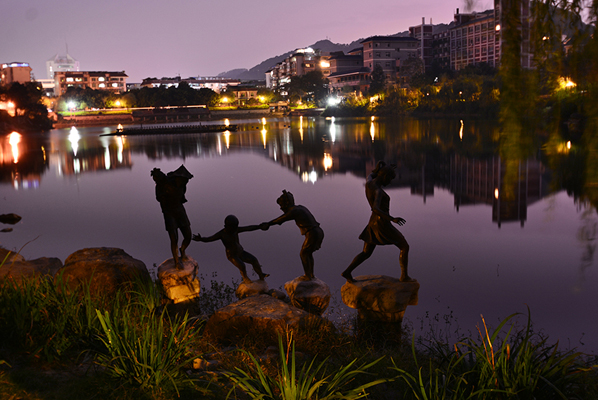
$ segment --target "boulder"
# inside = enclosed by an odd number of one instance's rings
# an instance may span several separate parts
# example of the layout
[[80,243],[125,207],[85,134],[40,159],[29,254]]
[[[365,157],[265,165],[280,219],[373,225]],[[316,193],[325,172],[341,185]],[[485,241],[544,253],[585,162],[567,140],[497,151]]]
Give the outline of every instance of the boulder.
[[158,267],[158,278],[164,290],[165,296],[175,304],[189,301],[198,297],[201,289],[199,278],[197,277],[198,263],[192,258],[187,256],[181,261],[183,269],[176,269],[173,257],[166,260]]
[[91,295],[109,295],[116,292],[124,286],[129,285],[138,279],[151,280],[148,270],[143,262],[132,257],[123,250],[118,248],[89,248],[80,250],[67,257],[63,267],[56,273],[55,277],[62,275],[62,279],[73,289],[83,283],[89,282]]
[[288,330],[311,326],[317,331],[321,327],[331,325],[326,320],[290,305],[269,295],[261,294],[262,295],[248,297],[217,310],[210,318],[206,326],[206,333],[220,340],[237,342],[250,334],[263,340],[269,340],[276,344],[277,335],[284,335]]
[[0,263],[4,260],[4,264],[0,266],[0,279],[4,279],[9,278],[13,279],[17,282],[21,282],[25,278],[38,278],[44,276],[52,278],[57,271],[63,266],[61,260],[57,258],[50,258],[44,257],[27,261],[20,254],[9,252],[4,249],[0,249]]
[[419,285],[418,281],[402,282],[399,279],[382,275],[362,275],[354,278],[355,282],[348,282],[343,285],[341,289],[342,300],[347,306],[358,310],[359,316],[362,320],[389,322],[401,322],[405,311],[408,305],[417,305]]
[[17,223],[22,219],[19,215],[12,213],[9,214],[1,214],[0,217],[0,223],[9,224],[13,225]]
[[325,311],[329,304],[331,295],[329,287],[325,282],[317,278],[308,281],[305,276],[301,276],[285,283],[284,287],[288,294],[292,305],[301,309],[317,315],[321,315]]
[[267,283],[263,280],[257,280],[249,283],[242,282],[236,289],[235,294],[238,299],[243,299],[247,297],[260,295],[261,294],[268,294],[269,289]]

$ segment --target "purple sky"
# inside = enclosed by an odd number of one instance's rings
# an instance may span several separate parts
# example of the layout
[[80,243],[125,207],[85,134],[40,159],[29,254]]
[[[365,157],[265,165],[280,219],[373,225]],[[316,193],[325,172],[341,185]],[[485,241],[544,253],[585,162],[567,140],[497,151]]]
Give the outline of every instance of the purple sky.
[[[463,12],[468,8],[463,0],[366,0],[305,0],[301,2],[266,0],[142,0],[56,0],[0,0],[0,62],[29,62],[37,79],[46,77],[45,61],[57,54],[65,54],[67,43],[69,54],[79,61],[82,70],[124,70],[129,76],[128,82],[140,82],[144,77],[183,76],[211,76],[236,68],[251,68],[270,57],[312,44],[326,38],[336,43],[344,43],[374,35],[386,35],[400,32],[420,23],[423,17],[436,23],[449,23],[457,7]],[[482,11],[492,7],[492,0],[468,0],[474,3],[474,11]]]

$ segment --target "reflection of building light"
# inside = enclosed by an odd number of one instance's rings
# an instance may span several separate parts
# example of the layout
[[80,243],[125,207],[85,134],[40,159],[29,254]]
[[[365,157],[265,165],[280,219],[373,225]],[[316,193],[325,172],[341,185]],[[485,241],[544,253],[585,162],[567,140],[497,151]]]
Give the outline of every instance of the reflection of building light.
[[567,149],[570,150],[571,148],[571,141],[567,141]]
[[80,167],[80,160],[76,158],[73,161],[73,170],[75,174],[80,173],[81,168]]
[[264,118],[262,118],[261,122],[262,120],[262,125],[265,125],[266,124],[266,120],[264,116]]
[[263,142],[264,150],[266,147],[266,139],[267,131],[265,128],[261,130],[261,131]]
[[335,142],[336,138],[336,130],[335,121],[334,117],[332,117],[330,126],[329,130],[330,132],[330,136],[333,143]]
[[122,124],[118,124],[117,128],[117,132],[123,132],[124,128],[123,128]]
[[460,125],[461,123],[459,134],[460,139],[462,140],[463,136],[463,129],[464,125],[463,120],[460,120]]
[[104,156],[105,160],[105,168],[106,170],[110,170],[111,165],[110,152],[108,147],[105,147],[105,152]]
[[372,121],[370,125],[370,134],[372,142],[374,141],[375,137],[375,128],[373,120]]
[[220,136],[217,136],[217,144],[218,154],[221,155],[222,155],[222,149],[221,140]]
[[44,146],[42,146],[41,148],[43,155],[43,159],[45,163],[46,160],[46,152]]
[[68,138],[71,143],[71,145],[73,152],[74,156],[76,156],[78,147],[78,142],[80,138],[80,136],[78,130],[73,126],[70,131]]
[[331,168],[333,164],[333,160],[330,154],[328,153],[324,153],[324,160],[323,162],[325,171],[326,171]]
[[225,126],[227,126],[227,128],[230,124],[230,122],[228,118],[227,117],[224,121]]
[[18,143],[19,143],[21,139],[21,135],[20,134],[16,132],[12,132],[9,136],[9,143],[11,146],[13,158],[13,161],[15,164],[18,163],[19,153]]
[[122,163],[123,159],[124,141],[125,140],[123,137],[119,136],[116,138],[118,147],[117,158],[119,163]]
[[496,200],[497,199],[499,198],[499,191],[497,187],[494,192],[494,196]]
[[313,183],[315,183],[317,180],[317,172],[314,170],[312,170],[309,175],[309,181]]
[[223,133],[224,139],[225,137],[226,148],[229,149],[230,143],[230,135],[232,134],[228,130]]
[[300,125],[299,130],[301,142],[303,142],[303,116],[300,116]]

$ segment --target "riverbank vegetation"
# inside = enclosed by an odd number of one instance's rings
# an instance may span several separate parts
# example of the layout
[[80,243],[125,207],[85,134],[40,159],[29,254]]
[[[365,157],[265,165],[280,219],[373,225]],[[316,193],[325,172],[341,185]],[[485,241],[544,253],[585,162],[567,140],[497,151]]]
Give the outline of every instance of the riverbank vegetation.
[[452,343],[433,336],[416,337],[407,332],[394,340],[383,340],[351,330],[349,321],[342,322],[333,330],[318,330],[308,327],[284,333],[273,343],[262,335],[247,334],[241,343],[226,347],[204,331],[204,321],[215,309],[233,301],[233,288],[216,280],[202,294],[197,317],[178,312],[163,303],[159,292],[152,282],[138,282],[110,297],[94,294],[85,285],[77,291],[70,291],[59,276],[54,280],[44,278],[19,282],[3,280],[0,285],[0,397],[38,399],[112,398],[119,399],[222,398],[241,399],[445,399],[556,399],[565,398],[592,399],[598,396],[596,357],[564,350],[535,332],[530,320],[522,327],[514,323],[514,316],[510,316],[493,329],[482,320],[475,335],[464,336]]

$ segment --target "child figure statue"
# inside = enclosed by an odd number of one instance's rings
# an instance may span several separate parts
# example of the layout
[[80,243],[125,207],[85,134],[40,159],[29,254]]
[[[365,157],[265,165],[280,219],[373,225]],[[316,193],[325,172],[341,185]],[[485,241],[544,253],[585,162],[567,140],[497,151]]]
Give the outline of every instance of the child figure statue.
[[315,278],[314,271],[314,262],[313,253],[320,248],[324,237],[324,233],[319,224],[309,210],[305,207],[301,205],[295,205],[293,194],[284,190],[282,195],[276,200],[284,214],[277,218],[265,223],[261,224],[260,227],[264,226],[268,227],[275,224],[280,225],[287,221],[294,220],[300,230],[301,234],[305,236],[305,239],[301,249],[300,254],[306,280],[312,280]]
[[240,270],[244,283],[252,283],[247,274],[245,263],[250,263],[261,281],[270,275],[262,272],[261,266],[256,257],[244,250],[240,244],[238,234],[244,232],[254,231],[258,229],[267,230],[269,226],[262,226],[254,225],[239,227],[239,222],[236,216],[232,215],[228,215],[224,221],[224,228],[213,235],[208,237],[203,237],[199,234],[193,235],[192,239],[195,241],[210,242],[221,240],[226,250],[227,259]]

